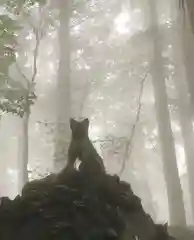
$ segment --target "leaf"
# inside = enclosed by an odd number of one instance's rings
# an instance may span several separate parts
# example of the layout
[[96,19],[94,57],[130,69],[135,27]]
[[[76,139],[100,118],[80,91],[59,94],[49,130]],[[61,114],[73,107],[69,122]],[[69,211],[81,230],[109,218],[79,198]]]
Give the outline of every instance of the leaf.
[[16,21],[12,19],[7,15],[0,15],[0,31],[1,35],[0,40],[0,73],[4,75],[8,75],[9,67],[14,61],[15,63],[15,42],[16,44],[15,35],[15,31],[16,31],[21,28],[20,27]]
[[41,4],[39,5],[44,5],[46,2],[46,0],[4,0],[4,1],[8,8],[14,9],[13,8],[18,10],[20,11],[22,7],[28,8],[31,7],[37,3]]
[[[21,82],[17,82],[9,78],[9,68],[16,60],[15,52],[17,44],[16,39],[16,35],[17,31],[21,29],[21,27],[17,21],[13,19],[7,14],[2,14],[4,15],[0,15],[0,107],[1,111],[8,113],[9,112],[22,117],[26,110],[31,105],[33,105],[37,97],[34,92],[30,93],[23,87]],[[44,4],[47,1],[43,0],[39,1],[31,0],[5,0],[0,2],[3,4],[6,4],[7,10],[13,13],[19,14],[21,9],[30,7],[36,3]],[[28,98],[26,102],[26,95]]]

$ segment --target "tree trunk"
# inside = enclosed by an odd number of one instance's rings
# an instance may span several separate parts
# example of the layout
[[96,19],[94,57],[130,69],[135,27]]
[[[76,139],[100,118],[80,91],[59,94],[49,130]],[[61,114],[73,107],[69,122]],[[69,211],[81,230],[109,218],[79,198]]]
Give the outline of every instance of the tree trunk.
[[183,140],[183,142],[186,158],[187,164],[187,168],[189,184],[190,195],[191,197],[192,215],[194,216],[194,176],[193,172],[194,168],[194,150],[193,146],[194,140],[193,130],[192,123],[192,115],[188,100],[188,93],[186,89],[184,84],[181,79],[176,78],[175,83],[176,81],[176,87],[178,91],[178,104],[179,110],[180,122]]
[[56,94],[57,92],[56,107],[56,118],[57,116],[56,131],[55,153],[54,155],[55,159],[54,166],[57,171],[61,170],[64,166],[67,159],[67,152],[69,143],[70,131],[69,125],[70,111],[70,51],[69,28],[69,24],[71,5],[71,1],[69,0],[63,1],[65,0],[57,0],[57,6],[59,10],[59,20],[60,24],[58,32],[59,50],[59,57],[58,76],[57,87]]
[[178,103],[180,119],[181,128],[185,152],[187,163],[187,168],[191,200],[192,214],[194,218],[194,173],[193,175],[194,167],[194,150],[193,146],[194,142],[194,135],[192,123],[192,108],[189,96],[189,89],[185,80],[185,76],[187,78],[188,82],[193,81],[193,78],[187,64],[184,60],[184,55],[183,51],[187,48],[184,41],[185,36],[183,31],[182,23],[183,23],[181,15],[180,15],[177,22],[177,26],[175,34],[173,41],[175,45],[175,58],[178,63],[177,70],[177,77],[174,82],[178,93]]
[[[180,11],[179,17],[177,25],[177,28],[180,28],[181,34],[182,43],[181,44],[181,50],[183,47],[184,52],[183,55],[183,59],[187,77],[186,78],[188,84],[191,101],[193,106],[192,109],[192,114],[194,118],[194,63],[194,15],[193,16],[193,20],[190,18],[189,11],[194,11],[194,3],[194,2],[189,4],[188,5],[188,10],[186,5],[185,7],[185,11],[184,13]],[[193,4],[193,10],[189,8],[190,4],[192,5]]]
[[18,190],[20,194],[21,192],[23,187],[28,181],[28,134],[29,116],[30,114],[28,110],[24,115],[22,119],[22,129],[20,139],[19,138],[20,144],[20,152],[19,161],[19,165],[18,170],[19,168],[18,175]]
[[184,42],[182,47],[184,47],[184,63],[187,77],[186,78],[188,84],[190,97],[192,104],[192,114],[194,118],[194,38],[193,41],[193,46],[191,45],[191,41],[189,41],[189,35],[188,37],[186,32],[183,34],[185,34],[184,38]]
[[186,7],[188,11],[190,21],[192,28],[193,34],[194,32],[194,1],[192,0],[182,0],[186,2]]
[[169,211],[169,217],[171,225],[186,225],[185,211],[184,209],[183,196],[177,167],[175,150],[173,137],[170,120],[165,82],[163,71],[163,62],[161,54],[160,36],[159,35],[158,23],[156,12],[155,0],[151,0],[150,3],[151,28],[153,30],[151,38],[153,42],[153,57],[151,66],[152,78],[153,90],[154,88],[156,116],[158,124],[158,128],[161,146],[161,150],[163,161],[163,165],[164,173],[166,184],[168,201]]

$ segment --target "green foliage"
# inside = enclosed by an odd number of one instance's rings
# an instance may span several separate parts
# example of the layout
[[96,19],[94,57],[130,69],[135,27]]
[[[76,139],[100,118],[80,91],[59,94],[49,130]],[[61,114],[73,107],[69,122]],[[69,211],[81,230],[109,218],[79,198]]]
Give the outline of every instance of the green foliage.
[[15,54],[16,44],[15,39],[16,33],[20,28],[16,22],[7,15],[1,15],[0,18],[0,72],[1,76],[0,77],[0,81],[4,80],[5,76],[9,75],[8,74],[9,67],[14,61],[15,63]]
[[9,69],[10,65],[14,63],[16,61],[16,57],[15,53],[16,49],[16,40],[15,42],[16,33],[20,28],[20,27],[17,22],[9,17],[9,15],[1,15],[0,18],[0,109],[4,112],[11,112],[15,114],[18,112],[18,107],[16,103],[19,99],[21,96],[21,92],[20,88],[20,84],[16,82],[9,78]]
[[36,98],[36,94],[29,92],[29,89],[25,89],[20,82],[15,81],[9,77],[9,68],[12,64],[16,62],[17,43],[16,40],[17,34],[21,27],[17,21],[10,17],[9,13],[13,13],[16,18],[22,11],[22,9],[29,9],[36,4],[44,5],[46,2],[46,0],[4,0],[0,2],[2,6],[4,5],[8,12],[0,16],[0,108],[3,113],[12,113],[18,115],[22,117],[25,111],[30,109],[30,106],[33,105]]
[[11,8],[17,10],[21,9],[24,5],[26,7],[31,7],[36,4],[39,3],[37,4],[44,5],[46,2],[46,0],[3,0],[1,3],[5,5],[9,8]]
[[[28,110],[28,111],[30,110],[30,106],[34,104],[34,102],[37,98],[35,94],[33,93],[29,94],[27,90],[23,88],[17,89],[10,89],[12,88],[3,90],[3,97],[0,97],[0,108],[3,113],[11,113],[18,116],[23,117],[24,113]],[[0,93],[1,95],[1,91]]]
[[3,113],[11,113],[15,115],[22,117],[24,113],[30,105],[34,104],[36,97],[34,93],[29,93],[27,89],[25,89],[21,83],[10,78],[9,73],[9,68],[16,60],[16,56],[17,46],[16,39],[17,33],[21,28],[17,21],[9,17],[9,15],[1,15],[0,18],[0,108]]

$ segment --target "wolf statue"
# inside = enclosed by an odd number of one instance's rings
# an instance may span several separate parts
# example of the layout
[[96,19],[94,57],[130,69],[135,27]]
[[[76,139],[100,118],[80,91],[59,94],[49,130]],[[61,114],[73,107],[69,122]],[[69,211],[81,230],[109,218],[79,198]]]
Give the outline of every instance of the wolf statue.
[[100,157],[89,138],[88,133],[89,125],[89,121],[87,118],[80,122],[79,122],[73,119],[70,119],[70,127],[72,132],[72,136],[68,152],[68,162],[67,167],[74,167],[74,165],[76,161],[77,158],[81,161],[79,169],[81,171],[85,171],[94,173],[105,173],[105,169],[102,158]]

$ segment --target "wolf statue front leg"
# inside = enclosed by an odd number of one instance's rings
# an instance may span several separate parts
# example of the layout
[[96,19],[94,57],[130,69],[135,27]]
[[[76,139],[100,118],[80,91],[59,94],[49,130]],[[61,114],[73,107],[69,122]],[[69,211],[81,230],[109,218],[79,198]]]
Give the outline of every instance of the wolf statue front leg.
[[79,157],[79,153],[77,147],[77,143],[76,145],[73,141],[72,143],[71,141],[70,146],[68,150],[68,159],[67,166],[69,167],[73,167],[75,163],[77,158]]

